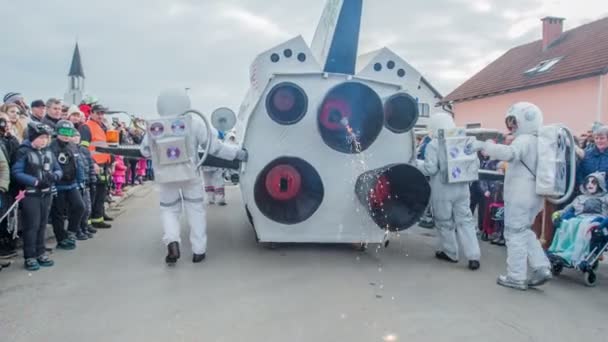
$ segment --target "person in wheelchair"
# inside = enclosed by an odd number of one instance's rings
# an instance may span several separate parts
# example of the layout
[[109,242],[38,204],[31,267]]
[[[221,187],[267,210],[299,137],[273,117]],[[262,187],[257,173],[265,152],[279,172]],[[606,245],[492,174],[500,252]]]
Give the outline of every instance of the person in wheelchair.
[[552,243],[547,252],[551,259],[559,258],[566,266],[577,267],[584,259],[589,252],[592,235],[599,223],[603,222],[608,215],[608,194],[606,190],[605,173],[601,172],[596,172],[587,176],[580,190],[581,194],[574,199],[572,203],[567,206],[562,210],[555,212],[552,217],[556,232]]

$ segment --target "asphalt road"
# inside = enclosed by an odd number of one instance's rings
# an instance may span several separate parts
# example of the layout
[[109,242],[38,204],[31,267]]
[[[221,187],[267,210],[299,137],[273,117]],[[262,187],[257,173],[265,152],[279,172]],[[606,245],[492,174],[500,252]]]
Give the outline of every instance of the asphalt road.
[[365,252],[358,252],[347,246],[284,246],[276,250],[268,250],[257,245],[240,204],[238,189],[230,188],[228,207],[210,207],[208,258],[202,265],[191,264],[186,229],[181,261],[174,269],[165,266],[156,193],[150,189],[143,189],[134,197],[128,200],[113,229],[100,232],[94,240],[80,243],[75,251],[56,251],[53,256],[57,266],[32,273],[23,270],[21,260],[0,273],[0,341],[265,341],[434,341],[605,341],[608,330],[608,268],[601,270],[598,287],[592,289],[584,287],[580,273],[570,271],[540,290],[521,292],[495,286],[495,277],[504,269],[505,253],[503,248],[483,244],[482,270],[475,272],[468,271],[465,264],[447,265],[434,259],[432,230],[413,229],[393,239],[388,249],[372,247]]

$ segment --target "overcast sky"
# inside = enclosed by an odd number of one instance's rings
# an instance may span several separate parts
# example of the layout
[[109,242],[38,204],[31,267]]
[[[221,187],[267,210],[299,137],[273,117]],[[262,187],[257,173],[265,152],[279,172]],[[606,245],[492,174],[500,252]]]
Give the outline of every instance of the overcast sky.
[[[62,98],[67,86],[67,76],[75,39],[79,42],[86,79],[87,92],[96,96],[109,106],[137,113],[155,113],[155,96],[160,90],[169,87],[189,87],[196,108],[209,111],[220,106],[228,106],[236,110],[248,88],[248,67],[257,54],[300,34],[309,44],[326,0],[27,0],[2,0],[2,33],[0,37],[0,96],[9,91],[21,91],[29,100],[54,96]],[[385,46],[390,47],[416,68],[444,95],[513,46],[538,39],[541,35],[541,17],[550,15],[566,17],[566,29],[607,16],[608,6],[603,0],[365,0],[359,53],[363,53]]]

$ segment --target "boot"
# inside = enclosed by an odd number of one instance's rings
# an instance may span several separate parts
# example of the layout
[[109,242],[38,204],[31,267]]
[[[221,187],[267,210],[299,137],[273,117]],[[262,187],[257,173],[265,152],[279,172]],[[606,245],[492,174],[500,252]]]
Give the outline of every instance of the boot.
[[441,251],[437,251],[435,254],[435,257],[440,260],[446,261],[452,263],[458,263],[458,260],[451,259],[445,252]]
[[478,270],[480,267],[480,262],[476,260],[470,260],[468,264],[468,268],[471,270]]
[[536,287],[541,286],[545,284],[552,279],[552,273],[550,269],[548,268],[541,268],[533,271],[531,276],[529,280],[527,281],[527,285],[530,287]]
[[202,254],[193,254],[193,263],[199,263],[203,261],[206,257],[206,254],[204,253]]
[[91,224],[93,225],[92,226],[97,229],[108,229],[112,228],[112,225],[109,224],[104,222],[95,222]]
[[165,259],[166,263],[169,265],[174,265],[180,257],[179,243],[177,242],[171,242],[167,247],[168,253]]
[[501,286],[515,289],[524,291],[528,289],[528,284],[524,281],[520,281],[514,280],[508,276],[500,275],[497,279],[497,284]]

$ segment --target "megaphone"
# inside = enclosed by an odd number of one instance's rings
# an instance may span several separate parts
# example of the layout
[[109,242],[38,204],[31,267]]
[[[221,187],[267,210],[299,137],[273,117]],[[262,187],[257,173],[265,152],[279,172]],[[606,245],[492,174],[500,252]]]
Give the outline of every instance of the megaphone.
[[226,132],[231,130],[236,124],[236,114],[229,108],[222,107],[217,109],[212,113],[211,118],[211,123],[213,127],[222,132]]
[[430,187],[424,175],[416,168],[407,164],[394,164],[366,172],[359,176],[355,185],[355,192],[360,202],[367,210],[369,214],[378,227],[392,232],[405,230],[418,222],[429,204],[431,191]]

